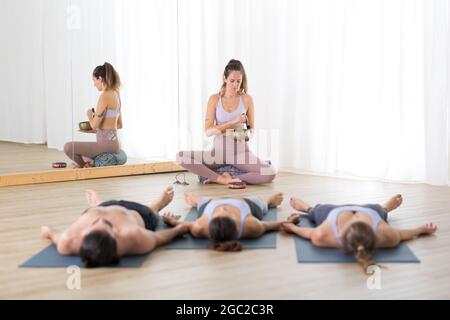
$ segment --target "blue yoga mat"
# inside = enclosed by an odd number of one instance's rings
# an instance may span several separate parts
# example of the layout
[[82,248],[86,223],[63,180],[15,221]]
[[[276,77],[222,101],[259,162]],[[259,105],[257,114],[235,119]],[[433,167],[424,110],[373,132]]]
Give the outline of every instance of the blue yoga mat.
[[[83,267],[83,264],[79,256],[65,256],[58,253],[55,245],[51,244],[18,267],[25,268],[65,268],[71,266]],[[151,253],[149,253],[144,255],[128,256],[121,257],[119,265],[104,266],[107,268],[139,268],[141,266]],[[164,223],[161,217],[158,223],[157,230],[168,228]]]
[[[209,240],[202,238],[195,238],[188,234],[176,239],[166,246],[167,249],[208,249]],[[271,249],[276,248],[276,232],[268,232],[257,238],[247,239],[239,240],[244,249]],[[276,208],[271,208],[266,215],[261,219],[264,221],[275,221],[277,218],[277,212]],[[185,221],[195,221],[198,217],[198,213],[196,209],[192,208],[186,217]]]
[[[298,263],[353,263],[357,261],[352,256],[346,255],[338,249],[332,248],[321,248],[313,245],[310,240],[304,239],[298,236],[295,236],[295,243]],[[420,263],[420,261],[405,243],[400,243],[400,245],[394,248],[376,249],[373,256],[376,261],[382,263]],[[311,228],[315,227],[313,223],[306,217],[303,216],[299,224],[300,227]]]

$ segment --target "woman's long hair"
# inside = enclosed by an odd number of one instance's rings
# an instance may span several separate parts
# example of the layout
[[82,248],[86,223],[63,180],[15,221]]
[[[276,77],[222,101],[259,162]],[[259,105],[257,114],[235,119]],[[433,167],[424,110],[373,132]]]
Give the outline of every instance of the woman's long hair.
[[120,78],[117,72],[112,65],[106,62],[102,65],[96,67],[93,72],[93,76],[97,78],[97,79],[101,77],[102,78],[107,90],[112,90],[119,91],[120,89],[121,83]]
[[209,248],[214,250],[221,251],[229,251],[233,252],[242,250],[242,246],[238,240],[238,234],[237,227],[235,221],[228,217],[217,217],[212,219],[209,225],[209,233],[210,241]]
[[368,273],[368,267],[372,265],[376,265],[376,261],[373,259],[372,255],[375,248],[376,242],[376,236],[370,225],[366,223],[362,222],[354,222],[346,229],[342,235],[341,240],[343,249],[346,254],[353,255],[356,260],[363,268],[366,273]]

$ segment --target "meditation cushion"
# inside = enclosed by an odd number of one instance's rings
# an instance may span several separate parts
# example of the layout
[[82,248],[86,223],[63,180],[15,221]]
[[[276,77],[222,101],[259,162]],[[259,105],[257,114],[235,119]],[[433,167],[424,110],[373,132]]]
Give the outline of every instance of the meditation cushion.
[[127,156],[125,152],[121,149],[119,153],[103,153],[99,155],[94,158],[94,166],[97,167],[110,166],[121,165],[125,164],[127,160]]

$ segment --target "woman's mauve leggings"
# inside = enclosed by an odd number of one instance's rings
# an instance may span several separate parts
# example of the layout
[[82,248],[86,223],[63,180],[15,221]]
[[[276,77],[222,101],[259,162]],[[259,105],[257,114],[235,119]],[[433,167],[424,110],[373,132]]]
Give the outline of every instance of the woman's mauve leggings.
[[66,155],[81,167],[84,167],[85,163],[82,157],[83,156],[93,159],[95,157],[100,154],[109,152],[114,153],[120,153],[120,145],[114,130],[104,130],[98,129],[96,134],[96,138],[97,142],[75,142],[77,141],[67,142],[64,146],[64,151]]
[[242,171],[248,172],[235,177],[249,184],[262,184],[272,182],[276,175],[274,168],[269,164],[264,163],[259,159],[250,151],[247,143],[243,142],[235,142],[231,136],[220,135],[222,136],[216,136],[212,150],[206,151],[180,151],[177,155],[177,161],[185,168],[196,174],[207,178],[212,181],[216,181],[219,175],[211,169],[225,165],[231,165]]

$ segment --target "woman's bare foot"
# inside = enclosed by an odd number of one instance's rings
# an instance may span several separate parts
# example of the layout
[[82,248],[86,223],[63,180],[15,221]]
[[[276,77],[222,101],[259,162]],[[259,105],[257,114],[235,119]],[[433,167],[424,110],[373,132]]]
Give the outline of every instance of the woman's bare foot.
[[150,206],[153,210],[157,213],[162,209],[168,205],[173,199],[174,195],[174,191],[172,186],[169,186],[165,188],[165,189],[160,195],[158,199],[153,202]]
[[292,197],[289,202],[292,208],[299,211],[303,212],[307,212],[311,207],[309,204],[300,199]]
[[89,206],[90,207],[94,207],[98,205],[101,201],[99,196],[96,191],[95,191],[91,189],[86,189],[85,192],[85,197]]
[[276,193],[268,198],[267,200],[269,208],[274,208],[278,206],[282,203],[283,199],[283,193]]
[[223,174],[218,176],[216,182],[216,183],[224,185],[227,185],[232,182],[242,182],[239,178],[235,178],[231,176],[228,172],[224,172]]
[[84,156],[82,156],[82,158],[85,163],[83,167],[85,168],[89,168],[94,166],[94,160],[91,158]]
[[398,194],[397,194],[387,201],[383,206],[386,210],[388,212],[389,212],[397,208],[402,204],[403,200],[402,195]]
[[163,221],[168,225],[172,226],[176,226],[180,223],[172,213],[168,212],[163,214]]
[[189,192],[185,192],[184,194],[184,198],[186,203],[187,204],[191,207],[197,207],[198,203],[198,197],[193,194],[194,193]]

